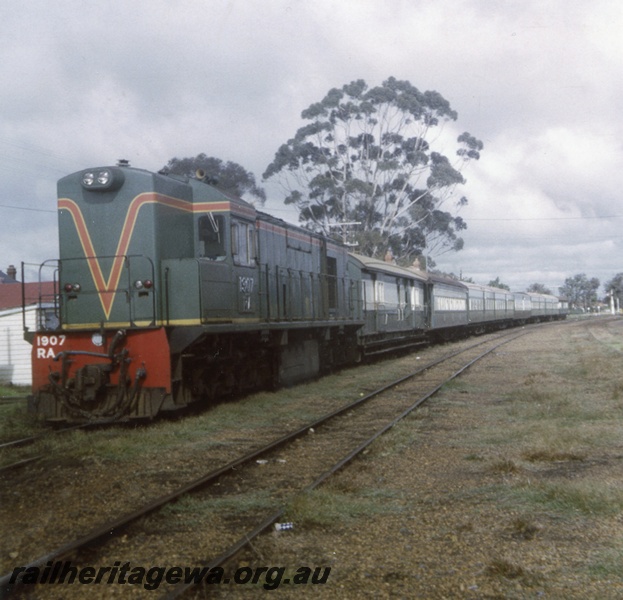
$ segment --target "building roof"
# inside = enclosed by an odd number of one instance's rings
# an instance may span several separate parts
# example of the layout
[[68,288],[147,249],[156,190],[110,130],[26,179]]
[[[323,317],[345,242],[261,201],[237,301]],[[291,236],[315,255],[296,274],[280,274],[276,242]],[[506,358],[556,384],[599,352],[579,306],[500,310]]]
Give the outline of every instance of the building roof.
[[9,284],[18,283],[15,279],[7,274],[1,270],[0,271],[0,284]]
[[[55,294],[54,282],[35,282],[24,284],[25,304],[30,305],[40,302],[51,302]],[[14,308],[22,307],[22,284],[16,285],[9,283],[0,283],[0,310]]]

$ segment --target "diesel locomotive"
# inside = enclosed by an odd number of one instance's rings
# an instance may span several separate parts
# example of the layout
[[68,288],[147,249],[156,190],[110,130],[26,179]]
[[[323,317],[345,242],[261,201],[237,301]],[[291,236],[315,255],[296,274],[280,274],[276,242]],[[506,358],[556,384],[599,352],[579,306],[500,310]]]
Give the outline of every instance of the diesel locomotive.
[[519,294],[459,282],[349,253],[345,245],[258,211],[254,206],[202,180],[147,171],[123,166],[86,169],[58,181],[59,259],[44,262],[39,273],[54,272],[55,294],[40,298],[41,314],[36,331],[24,332],[32,344],[33,384],[29,408],[49,421],[126,420],[146,418],[248,390],[296,383],[336,366],[359,361],[362,357],[418,345],[430,340],[536,320],[563,318],[566,310],[553,295]]

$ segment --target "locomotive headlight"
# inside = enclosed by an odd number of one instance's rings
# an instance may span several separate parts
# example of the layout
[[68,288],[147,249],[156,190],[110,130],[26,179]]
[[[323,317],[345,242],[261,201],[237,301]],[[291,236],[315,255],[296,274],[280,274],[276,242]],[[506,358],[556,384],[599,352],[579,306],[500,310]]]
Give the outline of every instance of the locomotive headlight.
[[101,333],[97,332],[92,334],[91,340],[93,344],[93,345],[98,346],[98,347],[103,345],[104,339]]
[[81,285],[78,283],[65,283],[64,288],[65,292],[69,293],[74,292],[80,292],[81,290]]
[[83,187],[95,192],[113,191],[118,189],[123,185],[125,177],[122,169],[115,167],[106,167],[100,168],[90,169],[83,172],[80,180]]
[[110,182],[111,178],[111,174],[109,170],[105,170],[100,172],[97,174],[97,180],[98,184],[102,185],[106,185]]
[[144,286],[142,281],[141,280],[137,280],[136,282],[135,280],[134,287],[138,290],[143,289]]

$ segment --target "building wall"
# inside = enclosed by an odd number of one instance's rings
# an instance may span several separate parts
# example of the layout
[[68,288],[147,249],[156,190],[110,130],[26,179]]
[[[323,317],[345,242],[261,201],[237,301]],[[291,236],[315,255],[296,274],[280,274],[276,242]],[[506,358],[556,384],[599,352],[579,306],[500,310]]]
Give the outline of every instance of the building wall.
[[[31,345],[23,339],[22,309],[20,308],[0,311],[0,382],[18,385],[30,385],[32,373],[31,368]],[[37,310],[35,306],[27,308],[26,314],[26,324],[31,330],[35,330]]]

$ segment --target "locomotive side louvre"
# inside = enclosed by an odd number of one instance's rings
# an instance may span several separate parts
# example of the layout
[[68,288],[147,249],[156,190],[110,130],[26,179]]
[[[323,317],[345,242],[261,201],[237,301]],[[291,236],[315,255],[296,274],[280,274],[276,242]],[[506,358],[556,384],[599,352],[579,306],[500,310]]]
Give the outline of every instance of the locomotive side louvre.
[[[332,317],[340,317],[337,313],[339,306],[337,292],[339,279],[343,279],[345,275],[344,262],[346,252],[339,252],[334,245],[330,245],[328,251],[326,241],[321,237],[260,213],[258,221],[260,248],[259,262],[261,266],[263,287],[262,316],[268,322],[327,321]],[[340,269],[338,274],[338,262]]]
[[259,245],[258,258],[260,278],[260,311],[265,331],[272,332],[271,336],[278,348],[278,382],[289,384],[315,375],[327,366],[356,360],[357,350],[356,332],[361,324],[361,313],[358,287],[359,275],[349,266],[347,248],[318,235],[259,212],[257,224]]

